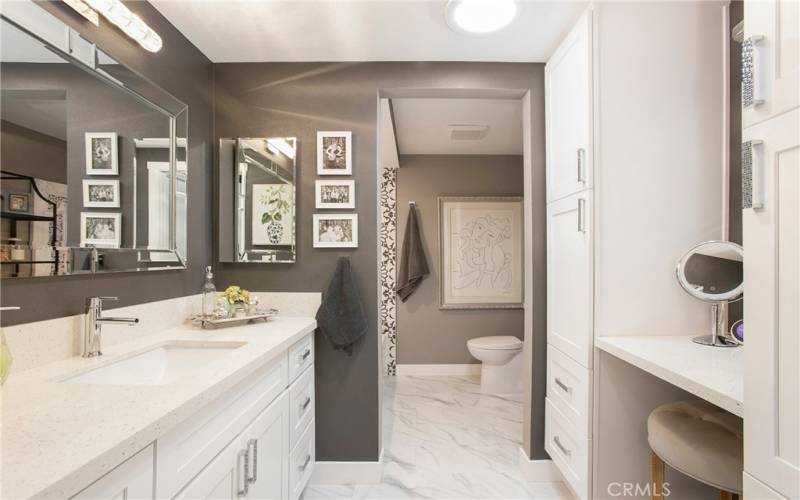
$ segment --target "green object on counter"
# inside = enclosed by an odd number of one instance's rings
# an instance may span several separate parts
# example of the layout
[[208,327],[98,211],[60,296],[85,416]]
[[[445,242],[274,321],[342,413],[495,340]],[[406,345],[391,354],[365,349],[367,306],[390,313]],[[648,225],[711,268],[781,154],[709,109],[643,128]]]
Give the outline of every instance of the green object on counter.
[[13,360],[10,350],[7,345],[4,333],[0,332],[0,385],[4,384],[10,373]]

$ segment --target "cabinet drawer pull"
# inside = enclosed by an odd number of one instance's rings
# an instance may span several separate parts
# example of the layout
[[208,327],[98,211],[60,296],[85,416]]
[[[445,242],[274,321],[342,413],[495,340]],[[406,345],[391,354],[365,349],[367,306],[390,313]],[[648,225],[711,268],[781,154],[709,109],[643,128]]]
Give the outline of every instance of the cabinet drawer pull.
[[311,402],[311,398],[309,395],[304,402],[300,405],[300,409],[301,413],[305,411],[307,409]]
[[577,153],[577,181],[580,183],[585,183],[586,181],[584,174],[584,169],[583,167],[585,152],[584,148],[578,148]]
[[252,470],[250,470],[251,474],[246,478],[248,483],[254,483],[257,481],[258,457],[258,443],[257,439],[250,439],[247,444],[247,452],[249,457],[252,449],[252,458],[248,461],[252,466]]
[[240,450],[237,455],[237,496],[247,496],[249,489],[249,483],[247,479],[248,475],[248,469],[249,467],[247,450]]
[[302,353],[304,354],[299,355],[298,358],[300,363],[304,362],[310,355],[311,354],[311,350],[312,349],[308,348]]
[[742,59],[741,63],[742,71],[742,107],[745,108],[757,106],[764,103],[765,100],[763,95],[761,81],[760,52],[759,43],[765,38],[760,35],[754,35],[744,40],[742,44]]
[[302,472],[305,471],[309,464],[311,460],[311,455],[307,454],[305,458],[304,463],[297,468]]
[[742,176],[742,209],[760,209],[764,207],[763,184],[764,184],[763,173],[763,169],[761,164],[763,141],[759,140],[751,140],[742,143],[741,148]]
[[578,198],[578,217],[577,215],[578,222],[578,232],[582,233],[586,233],[585,216],[585,198]]
[[571,451],[566,448],[561,442],[559,438],[559,436],[554,436],[553,439],[554,444],[556,445],[565,456],[570,457],[571,455]]
[[571,394],[572,390],[571,387],[568,386],[562,382],[560,378],[556,377],[554,381],[556,385],[560,387],[563,391]]

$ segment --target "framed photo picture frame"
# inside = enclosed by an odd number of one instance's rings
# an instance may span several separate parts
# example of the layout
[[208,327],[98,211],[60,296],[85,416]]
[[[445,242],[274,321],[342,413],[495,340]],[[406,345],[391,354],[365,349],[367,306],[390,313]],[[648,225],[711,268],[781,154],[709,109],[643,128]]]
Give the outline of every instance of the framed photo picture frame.
[[315,205],[317,209],[355,209],[355,180],[316,180],[315,185]]
[[85,135],[85,153],[86,171],[87,175],[118,175],[119,171],[118,162],[118,136],[116,132],[87,132]]
[[317,173],[321,176],[333,176],[352,175],[352,132],[348,131],[317,131]]
[[523,307],[524,274],[523,259],[523,197],[439,197],[439,242],[440,260],[439,295],[440,309],[515,309]]
[[121,213],[117,212],[81,212],[81,232],[80,247],[120,248],[121,244],[122,229],[121,224]]
[[313,214],[313,246],[316,248],[358,248],[358,214]]
[[83,205],[87,208],[120,208],[120,184],[119,180],[92,179],[83,179]]
[[26,213],[30,212],[30,194],[24,193],[8,193],[8,206],[7,208],[9,212],[13,212]]

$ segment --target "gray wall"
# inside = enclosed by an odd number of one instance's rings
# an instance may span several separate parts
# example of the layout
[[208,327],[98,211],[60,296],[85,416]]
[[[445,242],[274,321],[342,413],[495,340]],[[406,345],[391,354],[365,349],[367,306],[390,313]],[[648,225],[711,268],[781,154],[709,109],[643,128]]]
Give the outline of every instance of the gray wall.
[[0,165],[3,170],[26,175],[54,182],[65,183],[67,179],[66,164],[66,158],[67,146],[66,141],[2,120],[0,140]]
[[522,309],[510,310],[439,310],[438,290],[439,274],[439,243],[438,196],[523,196],[523,156],[401,155],[397,179],[398,229],[397,240],[399,249],[404,238],[410,200],[415,200],[431,274],[405,303],[398,301],[397,318],[397,355],[399,364],[426,364],[479,363],[467,352],[466,341],[472,338],[491,335],[512,335],[522,339],[524,331],[524,313]]
[[[511,90],[532,93],[534,161],[534,178],[544,181],[543,64],[479,63],[236,63],[215,65],[215,138],[240,137],[295,136],[298,140],[297,263],[292,265],[262,264],[216,264],[217,283],[220,287],[233,283],[259,291],[324,291],[339,255],[351,255],[356,279],[369,320],[370,333],[356,348],[352,357],[331,349],[324,339],[316,338],[317,438],[318,460],[355,461],[375,461],[379,454],[379,387],[383,361],[379,355],[377,324],[377,153],[376,136],[378,98],[380,90],[416,89]],[[314,212],[314,181],[316,177],[315,143],[317,130],[351,130],[353,134],[353,177],[356,182],[356,212],[359,216],[359,249],[312,249],[311,219]],[[544,355],[546,341],[544,319],[544,274],[536,281],[539,320],[533,334],[535,346],[534,380],[540,381],[534,408],[532,442],[534,458],[543,455]],[[542,220],[537,226],[537,259],[544,258],[544,196],[538,197],[541,208],[531,217]]]
[[79,31],[85,38],[97,43],[113,57],[163,88],[189,106],[189,222],[188,269],[184,271],[152,271],[145,273],[135,273],[47,278],[28,278],[3,281],[2,306],[21,305],[23,311],[4,313],[1,320],[3,326],[82,313],[85,307],[85,297],[99,295],[120,295],[120,306],[170,298],[197,292],[203,283],[203,266],[211,260],[211,195],[212,83],[212,66],[209,60],[151,6],[145,2],[132,1],[125,4],[161,35],[164,45],[162,50],[153,55],[106,22],[97,29],[61,2],[36,2],[41,6]]

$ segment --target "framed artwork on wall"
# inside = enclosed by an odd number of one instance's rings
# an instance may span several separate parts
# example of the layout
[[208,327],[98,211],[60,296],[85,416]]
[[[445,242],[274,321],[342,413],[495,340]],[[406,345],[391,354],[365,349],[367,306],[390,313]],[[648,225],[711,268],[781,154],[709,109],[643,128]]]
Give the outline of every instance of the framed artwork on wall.
[[25,213],[30,211],[30,195],[22,193],[18,194],[10,193],[8,195],[8,211],[13,212],[23,212]]
[[523,307],[523,214],[521,197],[439,197],[440,309],[510,309]]
[[317,172],[319,176],[344,175],[352,175],[352,133],[349,131],[317,131]]
[[252,207],[252,245],[290,245],[294,244],[293,205],[294,186],[287,184],[253,184]]
[[313,246],[316,248],[358,248],[358,214],[314,214],[313,219]]
[[118,175],[118,137],[116,132],[102,132],[100,133],[88,132],[85,135],[85,151],[86,173],[89,175]]
[[119,248],[121,245],[121,213],[81,212],[81,239],[80,243],[81,247]]
[[83,201],[84,207],[91,208],[116,208],[120,207],[120,185],[119,180],[89,179],[83,179]]
[[355,209],[355,184],[353,180],[316,180],[315,185],[316,209]]

